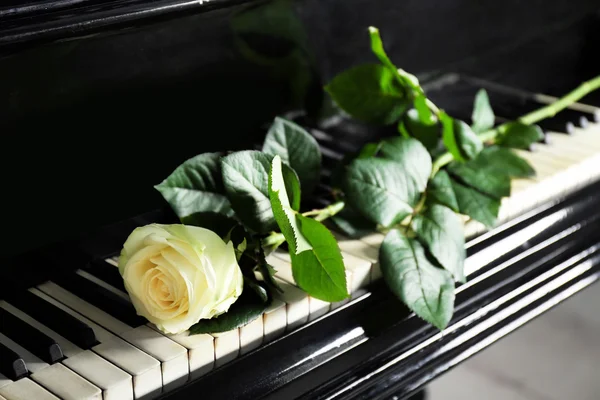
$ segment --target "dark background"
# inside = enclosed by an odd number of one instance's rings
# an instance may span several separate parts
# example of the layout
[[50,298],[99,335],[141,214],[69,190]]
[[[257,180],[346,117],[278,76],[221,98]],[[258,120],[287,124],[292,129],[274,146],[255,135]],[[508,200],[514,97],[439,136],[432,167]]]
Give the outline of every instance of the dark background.
[[[530,90],[559,95],[600,72],[600,17],[598,0],[523,1],[423,0],[302,0],[292,1],[238,2],[218,1],[165,13],[161,7],[167,2],[106,2],[101,8],[88,1],[82,7],[22,16],[0,12],[0,129],[3,139],[0,167],[3,175],[1,204],[3,235],[0,254],[9,255],[164,205],[154,187],[185,159],[206,151],[244,149],[262,140],[265,127],[276,114],[301,107],[318,114],[328,103],[320,88],[335,74],[358,63],[375,61],[369,50],[367,26],[378,26],[394,63],[424,79],[448,71],[465,73]],[[126,14],[149,9],[144,15]]]

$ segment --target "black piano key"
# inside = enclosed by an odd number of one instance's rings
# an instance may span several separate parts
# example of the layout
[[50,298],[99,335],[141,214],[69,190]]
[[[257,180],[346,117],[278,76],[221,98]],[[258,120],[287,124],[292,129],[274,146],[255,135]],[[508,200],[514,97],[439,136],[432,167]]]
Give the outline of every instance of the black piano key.
[[0,343],[0,373],[6,377],[14,381],[18,380],[25,377],[29,374],[25,361],[17,354],[11,349]]
[[84,300],[123,322],[134,328],[147,324],[147,320],[137,314],[132,304],[127,300],[109,290],[73,272],[72,273],[58,274],[52,278],[52,281],[78,297]]
[[6,310],[0,307],[0,332],[48,364],[53,364],[63,359],[64,357],[62,350],[56,341]]
[[92,328],[64,311],[45,301],[27,290],[10,292],[6,297],[6,301],[23,312],[79,347],[86,351],[99,343]]
[[88,266],[86,266],[85,270],[97,278],[118,289],[124,292],[126,292],[123,280],[119,272],[118,267],[108,263],[103,259],[93,260]]

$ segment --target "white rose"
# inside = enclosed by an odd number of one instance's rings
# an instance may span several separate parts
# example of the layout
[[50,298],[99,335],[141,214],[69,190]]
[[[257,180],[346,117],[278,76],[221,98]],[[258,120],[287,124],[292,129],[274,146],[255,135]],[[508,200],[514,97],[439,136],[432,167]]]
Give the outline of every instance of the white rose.
[[208,319],[226,312],[242,293],[243,285],[243,276],[237,262],[232,242],[226,244],[216,233],[203,228],[181,225],[166,225],[153,224],[137,228],[132,232],[124,244],[119,260],[119,270],[132,302],[139,315],[146,318],[164,332],[172,334],[183,332],[202,319]]

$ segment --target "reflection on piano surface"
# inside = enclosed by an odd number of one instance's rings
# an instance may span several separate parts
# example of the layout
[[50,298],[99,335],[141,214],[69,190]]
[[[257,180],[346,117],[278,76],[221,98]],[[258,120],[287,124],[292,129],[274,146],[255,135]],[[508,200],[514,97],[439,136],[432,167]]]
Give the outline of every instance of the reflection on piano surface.
[[[499,120],[514,119],[598,73],[592,59],[600,41],[598,8],[594,1],[481,4],[425,2],[399,5],[392,1],[210,1],[206,2],[64,1],[15,3],[0,7],[1,122],[11,150],[2,160],[9,194],[2,202],[10,238],[3,243],[0,303],[0,400],[43,399],[233,398],[406,399],[426,383],[599,278],[600,99],[593,95],[540,124],[546,136],[530,150],[519,151],[538,170],[535,178],[514,181],[512,196],[502,203],[499,226],[491,231],[472,221],[466,222],[468,281],[457,289],[456,311],[450,326],[441,334],[407,312],[383,286],[377,261],[380,233],[352,240],[337,232],[353,297],[346,302],[330,304],[310,297],[296,287],[285,252],[269,256],[284,291],[263,316],[245,327],[219,335],[165,335],[135,314],[115,265],[122,243],[135,226],[175,220],[151,188],[181,161],[200,152],[254,147],[260,143],[266,122],[284,112],[311,131],[323,151],[325,168],[318,191],[307,204],[322,205],[334,163],[366,142],[395,133],[355,122],[333,110],[320,87],[339,70],[365,60],[364,27],[372,24],[387,28],[393,55],[405,69],[419,72],[430,96],[450,113],[467,121],[476,89],[486,87]],[[90,178],[80,180],[77,170]]]

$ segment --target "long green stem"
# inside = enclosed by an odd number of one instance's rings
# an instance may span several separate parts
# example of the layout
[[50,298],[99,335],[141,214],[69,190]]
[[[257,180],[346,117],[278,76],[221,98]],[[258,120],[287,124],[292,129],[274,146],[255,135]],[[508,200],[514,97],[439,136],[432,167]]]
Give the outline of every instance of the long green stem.
[[[551,117],[592,92],[600,88],[600,75],[593,79],[585,82],[563,97],[553,103],[534,111],[524,115],[517,120],[528,125],[536,123],[547,118]],[[453,156],[449,153],[444,153],[434,161],[431,177],[433,177],[442,167],[453,161]],[[479,135],[480,139],[484,142],[493,141],[500,131],[506,127],[509,123],[505,123],[494,129],[484,132]]]
[[342,200],[337,202],[333,203],[323,209],[316,215],[314,219],[318,221],[323,221],[329,218],[334,216],[341,211],[342,211],[345,206],[345,204]]
[[[302,214],[304,216],[314,216],[314,219],[318,221],[323,221],[329,218],[334,216],[341,211],[342,211],[346,204],[342,201],[337,201],[322,209],[308,211]],[[273,247],[277,247],[284,243],[285,239],[282,233],[276,232],[272,232],[269,236],[262,240],[262,244],[264,248]]]

